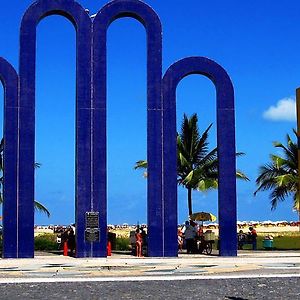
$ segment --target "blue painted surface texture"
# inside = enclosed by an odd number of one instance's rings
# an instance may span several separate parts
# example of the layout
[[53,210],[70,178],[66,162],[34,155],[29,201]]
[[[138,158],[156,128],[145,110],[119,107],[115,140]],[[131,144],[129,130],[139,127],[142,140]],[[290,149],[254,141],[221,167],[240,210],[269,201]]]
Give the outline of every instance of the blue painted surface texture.
[[62,15],[72,22],[76,31],[77,38],[76,49],[77,53],[76,72],[76,166],[75,180],[76,184],[75,192],[76,204],[76,227],[77,257],[91,256],[91,249],[90,244],[84,241],[85,211],[91,211],[91,50],[91,20],[84,8],[74,1],[52,0],[41,0],[32,4],[25,13],[22,20],[20,32],[20,95],[19,136],[20,140],[19,159],[19,212],[18,245],[19,257],[33,257],[34,251],[33,231],[34,219],[33,201],[34,197],[34,156],[35,134],[35,87],[36,41],[36,29],[40,21],[47,16],[55,14]]
[[[100,10],[93,21],[93,131],[93,165],[94,169],[93,180],[94,186],[93,197],[97,202],[100,198],[99,209],[101,215],[100,220],[100,225],[101,235],[105,236],[107,225],[107,210],[106,155],[106,111],[107,103],[106,99],[107,55],[106,51],[107,31],[110,24],[115,20],[122,17],[131,17],[139,21],[144,25],[147,36],[147,140],[148,178],[148,195],[147,199],[148,213],[148,252],[149,256],[163,256],[162,187],[162,109],[161,88],[162,66],[162,32],[160,20],[153,10],[148,6],[142,2],[134,0],[117,0],[109,3]],[[106,250],[105,243],[101,245],[102,256],[106,255]]]
[[[77,257],[106,257],[107,231],[107,125],[107,86],[107,31],[110,24],[118,18],[131,17],[143,23],[147,36],[147,133],[148,187],[147,193],[148,219],[148,255],[154,257],[164,256],[171,257],[177,256],[177,179],[176,165],[177,161],[176,144],[176,87],[182,78],[191,74],[201,74],[211,79],[216,86],[217,94],[217,129],[219,164],[219,209],[220,231],[220,256],[236,256],[236,209],[234,96],[232,84],[225,70],[210,59],[199,57],[186,58],[172,65],[162,80],[162,29],[160,20],[152,8],[139,0],[116,0],[110,2],[100,9],[93,21],[81,5],[72,0],[40,0],[32,4],[25,13],[21,22],[20,37],[20,56],[19,77],[13,68],[4,59],[0,58],[0,78],[5,89],[4,164],[4,238],[4,257],[34,257],[34,169],[35,127],[35,79],[36,57],[36,29],[40,21],[49,15],[56,14],[66,17],[74,26],[77,35],[76,44],[77,55],[76,74],[76,190],[76,231]],[[84,237],[86,212],[99,212],[100,242],[87,242]]]
[[220,256],[237,256],[236,220],[236,181],[235,176],[236,172],[235,159],[235,125],[234,102],[234,93],[231,81],[225,70],[219,65],[210,59],[202,57],[187,57],[175,63],[167,70],[163,80],[163,92],[164,114],[163,120],[164,140],[164,227],[165,234],[164,237],[165,250],[166,256],[175,256],[177,252],[177,242],[175,238],[177,234],[177,209],[176,162],[177,158],[176,149],[176,88],[179,82],[185,77],[192,74],[199,74],[208,77],[214,84],[216,89],[217,105],[217,141],[219,165],[218,167],[219,177],[218,199],[219,203],[219,220]]
[[4,144],[3,153],[4,159],[3,166],[4,164],[3,176],[4,180],[3,185],[3,206],[3,257],[8,258],[13,258],[17,257],[17,239],[18,221],[17,216],[18,202],[17,179],[18,181],[17,168],[18,146],[18,76],[14,68],[4,59],[0,57],[0,79],[4,88]]

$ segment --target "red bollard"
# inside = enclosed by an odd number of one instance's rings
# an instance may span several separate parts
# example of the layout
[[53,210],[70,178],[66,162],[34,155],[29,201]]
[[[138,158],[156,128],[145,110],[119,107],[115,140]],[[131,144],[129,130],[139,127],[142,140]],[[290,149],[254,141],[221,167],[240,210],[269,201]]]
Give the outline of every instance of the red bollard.
[[63,249],[63,256],[68,256],[68,247],[67,242],[64,242]]
[[111,243],[112,242],[108,241],[107,248],[107,256],[111,256]]

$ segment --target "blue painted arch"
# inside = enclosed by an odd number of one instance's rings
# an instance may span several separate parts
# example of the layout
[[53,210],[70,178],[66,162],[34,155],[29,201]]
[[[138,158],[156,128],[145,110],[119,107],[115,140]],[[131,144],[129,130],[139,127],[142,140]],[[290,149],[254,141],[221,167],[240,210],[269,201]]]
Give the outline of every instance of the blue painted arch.
[[50,15],[62,15],[72,22],[76,30],[77,50],[76,83],[76,173],[75,177],[76,217],[77,257],[94,256],[90,244],[84,241],[85,211],[92,211],[91,198],[91,19],[83,7],[73,0],[41,0],[32,4],[25,13],[22,20],[20,32],[20,93],[19,132],[20,136],[19,167],[20,172],[19,183],[19,216],[18,245],[19,257],[34,257],[34,211],[33,207],[34,193],[34,161],[35,127],[35,85],[36,41],[36,29],[39,22],[44,18]]
[[164,192],[164,231],[169,233],[164,235],[165,253],[166,256],[177,256],[177,171],[176,167],[177,161],[176,128],[176,89],[179,82],[185,77],[192,74],[199,74],[208,77],[214,84],[216,88],[217,114],[217,140],[219,167],[219,176],[218,180],[219,184],[218,192],[219,218],[220,256],[237,256],[236,221],[236,186],[235,135],[235,125],[234,92],[232,82],[224,69],[214,61],[204,57],[187,57],[173,64],[166,72],[163,79],[163,103],[164,107],[163,118],[163,159],[164,163],[163,168],[163,174],[165,187]]
[[17,168],[18,146],[18,88],[19,78],[13,66],[0,56],[0,80],[2,83],[4,90],[4,145],[3,154],[4,158],[3,177],[4,178],[3,187],[3,257],[8,258],[14,258],[18,257],[17,248],[17,235],[18,221],[17,217],[18,205],[18,194],[17,187],[18,175]]
[[[106,236],[107,220],[107,216],[106,149],[106,115],[107,97],[106,93],[107,67],[107,51],[106,47],[107,35],[107,30],[109,26],[114,20],[124,17],[131,17],[139,21],[144,25],[147,36],[147,149],[148,171],[147,213],[148,219],[148,256],[164,256],[163,233],[163,210],[162,197],[163,193],[162,189],[162,107],[161,90],[162,68],[162,32],[161,23],[158,17],[151,7],[140,1],[136,0],[115,0],[104,6],[97,14],[93,22],[93,122],[93,195],[93,199],[100,199],[100,201],[98,209],[100,213],[100,230],[102,239]],[[106,243],[102,242],[101,249],[102,256],[106,256]]]

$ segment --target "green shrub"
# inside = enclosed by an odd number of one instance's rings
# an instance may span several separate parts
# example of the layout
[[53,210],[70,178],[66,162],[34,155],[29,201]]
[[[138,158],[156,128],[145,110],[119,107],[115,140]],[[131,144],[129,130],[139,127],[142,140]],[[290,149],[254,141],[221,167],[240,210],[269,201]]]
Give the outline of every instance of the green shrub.
[[121,237],[123,238],[117,238],[116,241],[116,250],[125,251],[129,250],[130,248],[129,249],[130,242],[129,238],[125,238]]
[[46,233],[35,237],[34,243],[35,245],[35,250],[43,251],[48,250],[56,250],[58,249],[58,245],[56,241],[56,234]]

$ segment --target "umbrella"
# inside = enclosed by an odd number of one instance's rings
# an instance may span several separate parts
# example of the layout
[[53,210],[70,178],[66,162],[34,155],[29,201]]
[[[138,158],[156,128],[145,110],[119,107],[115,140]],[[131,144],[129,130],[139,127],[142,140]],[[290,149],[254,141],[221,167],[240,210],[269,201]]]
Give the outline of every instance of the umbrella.
[[190,214],[190,219],[194,221],[212,221],[212,222],[216,221],[217,217],[214,215],[210,213],[206,212],[198,212],[196,213],[195,213],[191,215]]

